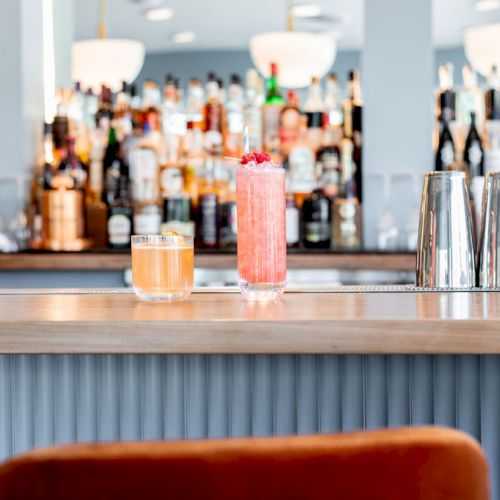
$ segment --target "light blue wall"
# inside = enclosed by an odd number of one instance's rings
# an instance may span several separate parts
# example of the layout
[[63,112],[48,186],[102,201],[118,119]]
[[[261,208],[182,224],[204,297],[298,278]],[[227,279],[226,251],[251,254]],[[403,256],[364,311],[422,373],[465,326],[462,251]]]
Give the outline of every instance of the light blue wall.
[[[239,73],[243,78],[247,69],[253,66],[249,53],[245,50],[236,50],[232,51],[200,51],[176,53],[155,53],[146,55],[144,65],[137,79],[137,83],[141,85],[144,79],[151,78],[162,83],[166,73],[172,72],[184,83],[192,77],[198,77],[203,81],[209,71],[214,71],[227,82],[231,73]],[[435,51],[435,68],[434,77],[436,86],[438,82],[438,65],[451,61],[455,67],[455,79],[457,83],[461,84],[461,67],[468,62],[462,47],[453,47],[445,49],[439,49]],[[342,85],[345,85],[348,70],[359,68],[361,63],[361,50],[350,50],[338,52],[332,71],[336,72]],[[484,78],[479,80],[484,83]]]
[[[245,50],[236,50],[232,51],[203,51],[175,53],[165,53],[147,54],[143,67],[136,81],[141,85],[144,79],[151,78],[163,84],[165,73],[170,72],[177,76],[183,84],[192,77],[196,77],[204,81],[208,72],[213,71],[227,82],[231,73],[238,73],[243,79],[247,69],[253,67],[249,52]],[[348,71],[359,67],[360,55],[359,51],[343,51],[338,54],[332,70],[337,72],[340,82],[344,85]]]

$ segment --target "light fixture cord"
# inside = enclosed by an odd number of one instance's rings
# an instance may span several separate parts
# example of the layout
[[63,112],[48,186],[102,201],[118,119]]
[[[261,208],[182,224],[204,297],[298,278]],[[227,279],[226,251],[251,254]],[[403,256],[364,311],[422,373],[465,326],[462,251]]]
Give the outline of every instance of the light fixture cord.
[[99,11],[98,32],[98,38],[102,38],[101,39],[106,37],[106,32],[105,13],[106,9],[105,0],[99,0]]
[[287,29],[290,33],[291,32],[295,31],[295,20],[293,14],[293,0],[287,0]]

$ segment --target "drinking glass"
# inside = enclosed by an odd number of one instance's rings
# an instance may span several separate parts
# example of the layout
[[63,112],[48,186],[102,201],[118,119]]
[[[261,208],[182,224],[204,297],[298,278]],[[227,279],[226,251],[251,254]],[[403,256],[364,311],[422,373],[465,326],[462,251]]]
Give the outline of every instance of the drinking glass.
[[286,276],[286,233],[285,226],[286,210],[285,187],[285,173],[284,169],[269,162],[257,165],[253,164],[239,165],[237,173],[237,242],[239,286],[244,297],[251,301],[271,301],[278,300],[284,292]]
[[176,233],[172,233],[164,235],[132,235],[132,280],[134,291],[140,300],[150,302],[168,302],[184,300],[189,296],[193,288],[194,262],[193,237]]

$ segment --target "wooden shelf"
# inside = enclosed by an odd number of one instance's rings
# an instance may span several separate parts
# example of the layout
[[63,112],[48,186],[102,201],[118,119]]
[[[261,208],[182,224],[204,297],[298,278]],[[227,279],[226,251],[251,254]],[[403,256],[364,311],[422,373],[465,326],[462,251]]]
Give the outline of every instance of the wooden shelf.
[[[0,254],[0,271],[79,270],[97,270],[110,271],[123,270],[131,265],[130,253],[96,252],[83,252],[81,253],[34,253]],[[393,253],[389,254],[377,253],[298,253],[294,252],[287,255],[287,265],[289,269],[335,269],[358,270],[390,270],[413,271],[415,267],[415,255],[410,253]],[[236,255],[219,253],[195,253],[195,264],[196,268],[221,269],[234,269],[237,265]]]

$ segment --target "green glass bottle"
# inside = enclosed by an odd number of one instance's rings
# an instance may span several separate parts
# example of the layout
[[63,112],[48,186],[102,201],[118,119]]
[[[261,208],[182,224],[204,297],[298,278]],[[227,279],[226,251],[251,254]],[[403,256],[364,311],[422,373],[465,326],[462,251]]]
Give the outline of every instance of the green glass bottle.
[[284,104],[284,100],[281,94],[278,82],[278,75],[277,77],[278,69],[276,63],[271,63],[271,74],[269,78],[266,83],[267,92],[266,97],[265,104]]

